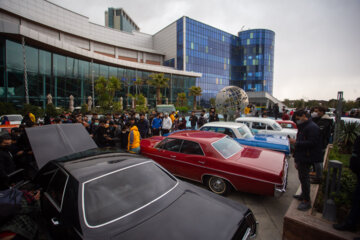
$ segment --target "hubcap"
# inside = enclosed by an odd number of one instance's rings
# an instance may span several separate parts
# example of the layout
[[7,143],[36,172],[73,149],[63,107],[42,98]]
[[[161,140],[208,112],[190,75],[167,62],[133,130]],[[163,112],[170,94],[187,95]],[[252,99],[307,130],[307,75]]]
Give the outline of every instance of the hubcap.
[[222,179],[218,178],[211,178],[210,182],[210,186],[212,190],[218,193],[222,193],[225,189],[225,183]]

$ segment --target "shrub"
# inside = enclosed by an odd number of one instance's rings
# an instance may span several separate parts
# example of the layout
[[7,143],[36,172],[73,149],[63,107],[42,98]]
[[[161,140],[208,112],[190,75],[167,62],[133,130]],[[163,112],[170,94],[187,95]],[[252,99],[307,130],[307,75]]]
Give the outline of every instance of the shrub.
[[350,122],[346,123],[342,121],[340,124],[340,128],[338,142],[340,149],[343,153],[350,153],[353,145],[357,136],[360,135],[360,124],[356,122]]
[[185,106],[181,106],[183,107],[177,107],[176,110],[178,110],[181,114],[185,114],[189,111],[189,107]]
[[0,102],[0,115],[9,114],[13,114],[17,113],[15,107],[12,103]]

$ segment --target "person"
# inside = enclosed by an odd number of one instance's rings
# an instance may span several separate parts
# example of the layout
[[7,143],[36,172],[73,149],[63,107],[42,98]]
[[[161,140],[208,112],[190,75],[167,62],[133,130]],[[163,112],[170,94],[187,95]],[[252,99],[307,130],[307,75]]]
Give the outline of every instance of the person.
[[120,135],[120,148],[126,150],[128,145],[128,137],[130,129],[130,124],[128,123],[126,124],[125,124],[121,130]]
[[295,198],[301,201],[297,209],[301,211],[305,211],[311,208],[310,195],[310,179],[309,172],[311,164],[318,161],[322,157],[320,139],[320,130],[318,126],[310,119],[304,109],[300,109],[294,113],[296,119],[296,123],[298,127],[298,131],[296,140],[289,138],[290,143],[295,145],[294,156],[296,170],[297,168],[302,191],[300,195],[294,195],[294,199]]
[[7,134],[7,133],[0,136],[0,183],[6,186],[10,183],[8,177],[8,175],[12,173],[16,170],[16,166],[11,151],[12,140],[9,134]]
[[157,113],[155,118],[152,121],[152,125],[151,123],[153,136],[159,136],[160,132],[161,124],[162,126],[162,121],[160,117],[160,115],[161,114]]
[[219,121],[218,114],[216,114],[215,108],[211,108],[209,114],[209,122]]
[[181,120],[178,127],[179,130],[183,130],[186,129],[186,124],[187,122],[184,115],[183,117],[182,115]]
[[174,124],[175,116],[175,111],[172,111],[170,115],[169,116],[172,121],[172,124]]
[[176,113],[173,125],[174,132],[175,131],[179,130],[180,120],[178,113],[177,115]]
[[[314,108],[314,110],[311,115],[313,121],[318,125],[320,129],[321,147],[323,156],[324,156],[326,148],[329,143],[331,135],[333,131],[333,124],[334,126],[333,120],[326,114],[326,110],[323,106],[319,106]],[[316,173],[316,177],[312,180],[312,184],[313,183],[319,184],[321,182],[323,169],[323,159],[322,157],[321,161],[317,162],[314,163],[314,168]]]
[[128,144],[127,148],[128,152],[133,153],[139,154],[140,152],[140,133],[135,123],[135,119],[136,118],[132,117],[129,122],[130,122],[130,131],[128,137]]
[[9,122],[8,116],[4,116],[2,120],[1,125],[10,125],[10,120]]
[[206,122],[207,124],[207,121],[204,115],[205,115],[205,111],[203,110],[200,115],[199,120],[198,118],[198,122],[197,125],[198,123],[198,128],[201,128]]
[[358,220],[359,222],[360,210],[360,136],[358,136],[355,141],[353,148],[352,155],[350,159],[350,164],[349,168],[354,172],[357,178],[357,182],[355,190],[353,194],[352,204],[351,205],[351,209],[345,221],[341,223],[334,224],[333,227],[338,230],[343,231],[356,231]]
[[244,110],[244,113],[246,116],[249,115],[250,111],[250,107],[251,106],[247,105]]
[[284,120],[290,120],[290,116],[286,113],[288,113],[288,110],[284,109],[283,112],[282,116],[282,120],[286,121]]
[[95,131],[94,136],[94,140],[98,146],[99,148],[106,147],[107,147],[109,142],[112,139],[107,135],[107,131],[105,125],[106,125],[106,121],[105,119],[101,119],[97,128]]
[[197,116],[196,116],[194,111],[192,111],[191,115],[189,119],[189,120],[191,124],[191,129],[195,130],[197,122],[198,122],[198,120]]
[[162,122],[162,135],[169,133],[172,127],[172,121],[170,117],[169,118],[168,113],[165,113],[164,116],[164,118]]
[[279,113],[279,105],[276,103],[273,107],[273,111],[275,120],[277,120]]
[[144,114],[142,113],[140,113],[140,119],[137,123],[137,126],[140,133],[142,139],[146,138],[149,130],[149,123],[147,119],[146,119]]

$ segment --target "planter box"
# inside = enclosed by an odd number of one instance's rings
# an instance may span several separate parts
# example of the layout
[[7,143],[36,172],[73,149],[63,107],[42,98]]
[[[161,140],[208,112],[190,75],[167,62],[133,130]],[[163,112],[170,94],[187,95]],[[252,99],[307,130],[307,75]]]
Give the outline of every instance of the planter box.
[[[314,239],[319,240],[323,239],[330,240],[352,240],[356,237],[360,237],[360,232],[356,233],[353,233],[345,231],[337,231],[331,226],[335,223],[329,221],[322,218],[322,214],[315,212],[317,211],[313,208],[305,212],[297,210],[297,208],[300,202],[298,200],[294,199],[291,203],[284,217],[283,232],[283,240],[309,240]],[[311,198],[311,203],[313,207],[319,190],[319,185],[311,184],[310,194]],[[327,167],[327,165],[329,150],[332,146],[329,144],[324,157],[324,167]],[[301,185],[298,189],[296,194],[301,194]]]

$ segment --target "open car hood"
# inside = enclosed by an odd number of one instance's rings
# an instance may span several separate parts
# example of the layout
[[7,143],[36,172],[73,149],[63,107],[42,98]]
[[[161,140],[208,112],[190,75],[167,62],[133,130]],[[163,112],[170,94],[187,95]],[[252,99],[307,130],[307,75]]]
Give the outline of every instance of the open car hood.
[[28,128],[25,129],[28,137],[39,169],[45,165],[49,161],[72,154],[85,151],[91,149],[97,148],[96,144],[82,125],[78,123],[79,124],[63,124],[47,125],[38,127]]

